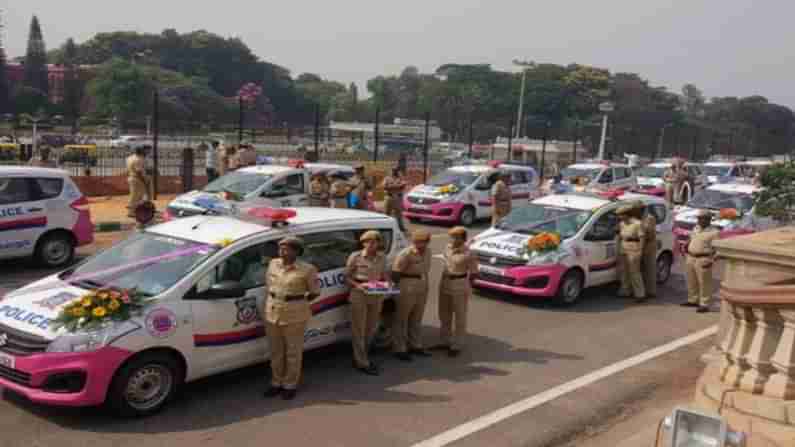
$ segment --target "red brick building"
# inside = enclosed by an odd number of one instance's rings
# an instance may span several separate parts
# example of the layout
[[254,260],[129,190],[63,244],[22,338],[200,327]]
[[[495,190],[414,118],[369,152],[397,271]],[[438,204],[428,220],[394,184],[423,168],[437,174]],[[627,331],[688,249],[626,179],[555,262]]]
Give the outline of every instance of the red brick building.
[[[49,101],[54,104],[58,104],[63,101],[64,93],[64,82],[66,71],[64,65],[48,64],[47,67],[48,71],[49,89]],[[7,76],[10,85],[12,89],[24,80],[24,65],[20,63],[9,63],[6,67]],[[94,66],[88,65],[78,66],[78,75],[80,80],[87,82],[91,80],[95,73]]]

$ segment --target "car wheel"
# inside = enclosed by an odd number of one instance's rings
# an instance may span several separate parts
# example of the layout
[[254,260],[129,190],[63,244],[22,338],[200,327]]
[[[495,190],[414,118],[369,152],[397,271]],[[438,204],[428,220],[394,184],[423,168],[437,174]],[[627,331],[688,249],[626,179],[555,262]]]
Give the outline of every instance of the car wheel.
[[671,274],[673,259],[671,253],[665,252],[659,256],[657,260],[656,267],[657,283],[662,284],[666,282],[670,278]]
[[71,237],[65,233],[56,233],[45,236],[39,243],[36,248],[35,256],[38,262],[44,266],[50,268],[59,268],[68,264],[73,260],[75,251],[75,245]]
[[475,221],[475,212],[474,208],[467,206],[462,209],[459,219],[461,224],[466,227],[469,227],[473,225]]
[[142,417],[157,413],[176,393],[177,387],[182,383],[182,368],[173,356],[163,353],[148,353],[135,358],[118,371],[111,384],[108,396],[108,405],[117,415],[125,417]]
[[557,299],[558,303],[564,306],[571,306],[579,300],[583,289],[584,279],[582,272],[575,270],[569,270],[563,277],[559,285],[557,293]]

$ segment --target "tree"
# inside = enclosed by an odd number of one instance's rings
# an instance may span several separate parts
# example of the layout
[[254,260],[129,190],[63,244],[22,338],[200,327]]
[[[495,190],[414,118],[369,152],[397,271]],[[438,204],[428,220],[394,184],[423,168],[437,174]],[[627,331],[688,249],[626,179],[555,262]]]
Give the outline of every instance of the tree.
[[358,106],[359,102],[358,87],[354,82],[350,82],[349,88],[351,99],[350,112],[350,118],[353,122],[358,120]]
[[35,115],[47,108],[48,104],[48,99],[46,94],[40,90],[24,85],[19,85],[13,90],[11,100],[14,105],[14,111],[18,114],[26,114]]
[[63,46],[63,55],[62,64],[64,68],[64,85],[63,108],[67,120],[72,126],[73,133],[75,132],[80,113],[80,105],[82,101],[83,91],[84,85],[80,78],[79,67],[77,63],[77,47],[73,39],[69,38]]
[[33,88],[47,94],[49,90],[48,74],[47,67],[47,53],[38,18],[34,15],[31,21],[25,58],[24,69],[24,82],[26,86]]
[[117,118],[124,129],[132,120],[146,115],[148,100],[151,93],[150,80],[146,75],[143,68],[121,59],[114,59],[102,66],[98,71],[95,78],[90,83],[88,89],[96,101],[96,111],[98,115],[107,118]]
[[780,221],[790,223],[793,219],[793,210],[795,210],[795,162],[774,164],[761,176],[761,184],[764,188],[755,195],[756,204],[755,209],[757,215],[762,216],[769,216]]
[[10,103],[11,99],[11,95],[10,88],[7,76],[6,65],[6,55],[2,39],[3,31],[2,16],[0,16],[0,113],[7,113],[11,112],[12,108]]
[[698,112],[702,111],[705,103],[705,100],[702,91],[692,84],[685,84],[682,89],[682,104],[683,110],[687,115],[696,116]]

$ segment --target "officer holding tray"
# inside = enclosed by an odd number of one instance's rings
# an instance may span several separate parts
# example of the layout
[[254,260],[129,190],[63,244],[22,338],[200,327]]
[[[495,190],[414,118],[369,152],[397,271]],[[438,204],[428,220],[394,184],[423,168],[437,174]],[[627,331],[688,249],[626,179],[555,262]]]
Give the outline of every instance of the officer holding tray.
[[375,335],[381,314],[383,299],[381,295],[371,293],[368,289],[368,283],[385,280],[386,262],[386,256],[379,250],[381,243],[381,234],[377,231],[371,230],[366,232],[360,237],[360,241],[363,245],[363,250],[352,253],[347,260],[345,276],[348,283],[351,287],[350,297],[352,320],[352,337],[354,364],[354,368],[367,375],[379,375],[379,368],[368,356],[369,347]]

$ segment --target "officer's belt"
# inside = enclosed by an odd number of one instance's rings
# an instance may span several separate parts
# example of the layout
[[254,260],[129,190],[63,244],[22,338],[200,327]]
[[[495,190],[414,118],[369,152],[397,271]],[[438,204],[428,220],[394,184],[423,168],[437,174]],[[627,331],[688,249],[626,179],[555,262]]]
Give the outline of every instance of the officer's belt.
[[315,199],[327,199],[328,197],[329,196],[321,195],[310,195],[310,198]]
[[638,238],[623,238],[625,239],[621,239],[625,242],[640,242],[640,239]]
[[403,192],[399,192],[393,193],[389,192],[388,195],[391,197],[401,197],[403,194]]
[[454,280],[464,279],[468,278],[468,274],[464,273],[465,274],[445,274],[444,278]]
[[303,300],[305,300],[308,298],[304,295],[286,295],[280,298],[277,297],[274,293],[270,293],[271,298],[287,302]]
[[402,278],[411,279],[422,279],[423,277],[423,275],[419,274],[413,274],[401,273],[400,276],[402,280]]
[[704,254],[695,254],[688,252],[688,255],[697,258],[701,258],[714,256],[713,255],[712,253]]

